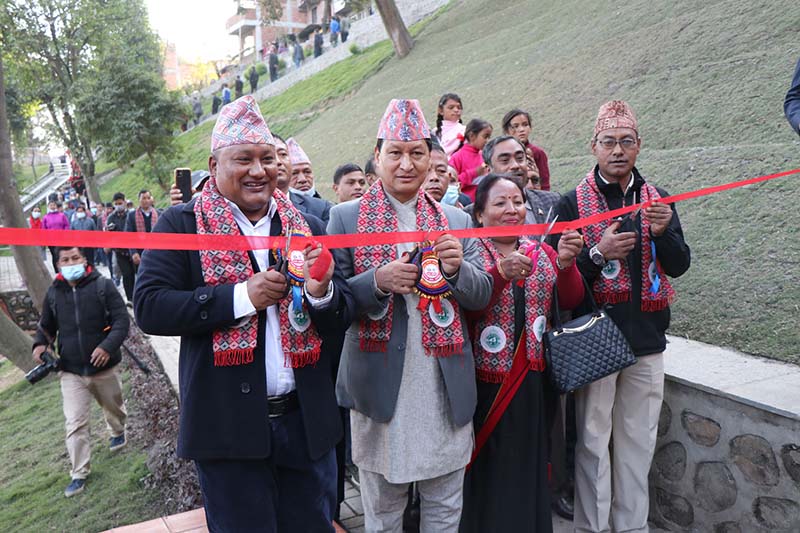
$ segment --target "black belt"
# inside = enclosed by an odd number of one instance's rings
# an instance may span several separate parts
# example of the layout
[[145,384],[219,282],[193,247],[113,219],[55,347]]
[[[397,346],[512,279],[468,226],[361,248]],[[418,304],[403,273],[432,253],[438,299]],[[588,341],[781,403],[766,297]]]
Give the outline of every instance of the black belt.
[[299,402],[296,390],[294,390],[282,396],[272,396],[268,397],[268,408],[269,418],[276,418],[292,412],[299,408]]

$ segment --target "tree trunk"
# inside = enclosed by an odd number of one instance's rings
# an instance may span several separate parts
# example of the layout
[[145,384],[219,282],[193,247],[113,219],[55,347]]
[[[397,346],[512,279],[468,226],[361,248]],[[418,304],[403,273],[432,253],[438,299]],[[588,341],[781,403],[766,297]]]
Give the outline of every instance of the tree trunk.
[[[12,164],[9,126],[6,109],[2,57],[0,57],[0,190],[5,191],[0,197],[0,217],[6,226],[21,228],[27,226],[23,213],[19,195],[16,187],[16,183],[12,178]],[[17,268],[21,274],[26,286],[35,306],[40,312],[47,290],[51,283],[50,274],[41,258],[39,248],[32,246],[11,246]]]
[[32,338],[23,331],[8,317],[6,313],[0,310],[0,355],[7,358],[17,367],[25,373],[36,365],[31,355],[32,349]]
[[403,58],[409,54],[414,45],[414,42],[402,18],[394,0],[375,0],[379,12],[387,32],[393,44],[396,53],[399,58]]
[[34,183],[40,177],[36,175],[36,169],[35,165],[36,155],[36,149],[34,145],[33,147],[33,142],[31,142],[31,159],[30,163],[32,171]]
[[323,0],[323,11],[322,20],[323,24],[330,24],[332,17],[331,0]]

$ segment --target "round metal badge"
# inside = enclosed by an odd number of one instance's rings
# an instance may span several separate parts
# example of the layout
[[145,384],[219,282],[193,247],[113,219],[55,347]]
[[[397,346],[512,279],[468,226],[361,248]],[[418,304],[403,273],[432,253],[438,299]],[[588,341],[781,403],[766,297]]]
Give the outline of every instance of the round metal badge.
[[546,328],[546,316],[538,316],[533,323],[533,332],[536,339],[540,342],[542,341]]
[[480,335],[480,342],[481,346],[486,352],[493,353],[497,353],[501,351],[506,347],[507,341],[507,337],[501,328],[497,326],[488,326],[483,329]]
[[444,328],[453,324],[455,317],[455,312],[451,303],[447,299],[443,299],[440,301],[442,313],[437,313],[433,305],[428,305],[428,312],[430,317],[436,326]]
[[619,260],[615,259],[609,261],[603,268],[601,272],[604,278],[609,279],[616,279],[621,271],[621,265]]
[[293,302],[291,302],[287,311],[290,324],[292,328],[301,333],[305,331],[310,327],[311,323],[310,317],[303,309],[297,310]]

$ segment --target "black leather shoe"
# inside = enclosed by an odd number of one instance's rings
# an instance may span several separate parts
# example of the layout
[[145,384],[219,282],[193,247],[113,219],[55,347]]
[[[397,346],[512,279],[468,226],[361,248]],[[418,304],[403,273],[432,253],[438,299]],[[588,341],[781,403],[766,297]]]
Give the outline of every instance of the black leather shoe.
[[556,514],[565,519],[572,521],[574,518],[574,503],[572,497],[565,496],[561,496],[553,501],[552,507]]

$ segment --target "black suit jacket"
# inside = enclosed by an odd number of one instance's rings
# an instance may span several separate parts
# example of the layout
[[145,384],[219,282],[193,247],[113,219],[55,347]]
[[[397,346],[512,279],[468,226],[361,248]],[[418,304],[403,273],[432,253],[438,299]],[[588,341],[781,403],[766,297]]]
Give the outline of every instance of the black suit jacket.
[[[271,452],[266,383],[263,336],[266,313],[260,311],[258,343],[253,364],[219,368],[213,365],[212,334],[213,330],[234,325],[233,284],[205,286],[198,251],[147,250],[143,255],[135,290],[134,307],[137,324],[149,335],[181,336],[179,379],[181,404],[178,455],[189,459],[266,458]],[[333,281],[335,287],[331,304],[325,310],[316,310],[309,305],[311,318],[323,340],[322,354],[316,365],[295,369],[294,376],[311,458],[316,460],[329,450],[342,438],[343,432],[335,396],[332,369],[340,355],[340,333],[348,327],[353,317],[354,301],[348,286],[337,266]],[[159,232],[195,234],[194,201],[169,208],[159,219],[153,231]],[[317,218],[306,216],[314,235],[325,234]]]
[[289,196],[290,200],[293,204],[301,213],[313,215],[324,222],[327,225],[330,215],[331,203],[323,199],[296,193],[290,191]]
[[796,133],[800,134],[800,60],[798,60],[791,86],[785,98],[784,107],[786,117]]

